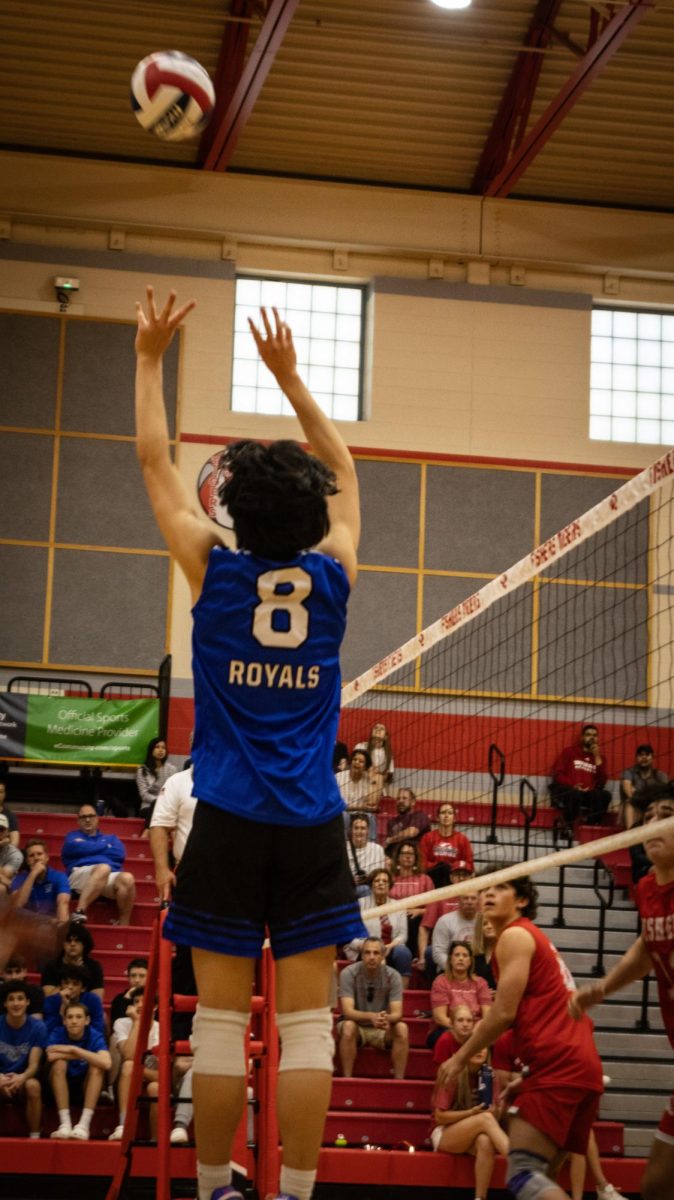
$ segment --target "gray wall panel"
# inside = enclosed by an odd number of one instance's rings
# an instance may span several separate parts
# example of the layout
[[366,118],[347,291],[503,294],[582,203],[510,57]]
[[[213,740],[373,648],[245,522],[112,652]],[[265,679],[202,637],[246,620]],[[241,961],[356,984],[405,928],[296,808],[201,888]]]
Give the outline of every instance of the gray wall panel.
[[169,563],[165,557],[62,550],[56,550],[55,557],[50,657],[53,662],[78,663],[132,669],[156,669],[165,652],[166,601]]
[[361,561],[380,566],[399,566],[416,568],[418,564],[419,504],[421,467],[416,464],[403,464],[385,461],[357,461],[357,470],[361,492],[362,532],[359,554]]
[[51,500],[53,451],[53,437],[28,434],[0,433],[0,459],[2,466],[0,473],[0,537],[24,540],[34,540],[43,541],[48,539]]
[[[133,325],[72,320],[67,325],[61,424],[64,430],[129,436],[134,433],[134,386],[135,364]],[[171,438],[175,435],[175,420],[178,352],[179,340],[176,336],[164,359],[164,387]]]
[[13,661],[38,662],[42,659],[43,631],[45,611],[48,551],[44,548],[0,545],[0,647],[0,658]]
[[0,312],[0,361],[2,365],[2,385],[0,389],[0,424],[33,428],[53,428],[55,420],[59,334],[59,320],[51,318]]
[[497,574],[528,553],[533,548],[534,526],[534,477],[532,473],[496,470],[428,466],[427,476],[426,531],[425,567],[433,569],[476,571]]
[[92,439],[63,438],[61,443],[56,540],[61,542],[94,545],[163,549],[164,544],[155,523],[143,485],[141,473],[132,443]]
[[600,476],[592,477],[580,475],[548,474],[542,475],[541,494],[541,541],[545,540],[591,508],[620,487],[626,480]]
[[349,602],[349,619],[341,656],[342,672],[345,682],[357,676],[386,654],[414,635],[416,616],[416,596],[417,584],[415,576],[363,571],[359,575]]

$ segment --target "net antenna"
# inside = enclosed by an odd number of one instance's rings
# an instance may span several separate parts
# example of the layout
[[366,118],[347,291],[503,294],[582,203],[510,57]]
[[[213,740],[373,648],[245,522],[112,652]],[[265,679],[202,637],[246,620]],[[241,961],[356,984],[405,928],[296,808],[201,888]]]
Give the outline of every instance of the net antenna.
[[[617,778],[633,762],[637,744],[648,741],[669,758],[674,700],[672,597],[674,593],[673,483],[674,451],[670,451],[486,584],[343,687],[340,735],[350,746],[364,739],[373,723],[383,722],[388,729],[396,765],[392,791],[411,787],[419,805],[434,820],[441,801],[452,800],[458,825],[475,840],[478,862],[521,859],[526,825],[532,846],[545,844],[559,829],[559,815],[547,795],[552,766],[562,749],[579,741],[581,724],[596,722],[617,805]],[[396,812],[393,799],[384,795],[378,813],[378,837],[385,838],[388,819]]]

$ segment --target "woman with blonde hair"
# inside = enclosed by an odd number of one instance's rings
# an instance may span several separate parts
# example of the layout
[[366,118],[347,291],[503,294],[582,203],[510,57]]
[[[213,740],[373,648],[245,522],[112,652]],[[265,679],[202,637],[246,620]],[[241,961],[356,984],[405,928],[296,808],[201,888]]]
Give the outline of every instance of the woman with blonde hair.
[[500,1126],[497,1119],[498,1101],[498,1084],[487,1062],[488,1050],[482,1050],[473,1056],[465,1067],[447,1089],[436,1086],[433,1097],[433,1127],[431,1133],[431,1142],[435,1151],[452,1154],[469,1154],[475,1157],[475,1200],[486,1200],[496,1154],[507,1155],[509,1147],[507,1135]]
[[382,787],[392,781],[394,770],[394,762],[392,753],[390,737],[385,725],[381,722],[377,722],[372,727],[367,741],[358,743],[353,749],[366,749],[370,755],[373,773],[380,777],[379,782]]

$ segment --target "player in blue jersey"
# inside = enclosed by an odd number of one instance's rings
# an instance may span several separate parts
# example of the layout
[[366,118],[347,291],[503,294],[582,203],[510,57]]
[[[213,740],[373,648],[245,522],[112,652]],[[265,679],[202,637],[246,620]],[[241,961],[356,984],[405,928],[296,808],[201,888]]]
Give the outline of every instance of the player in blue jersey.
[[194,603],[193,666],[195,693],[194,792],[199,798],[165,930],[174,942],[191,947],[200,1001],[194,1023],[194,1099],[200,1200],[240,1200],[231,1183],[230,1151],[246,1095],[247,1063],[244,1042],[256,959],[267,929],[277,964],[278,1025],[282,1048],[278,1085],[278,1117],[284,1149],[280,1196],[291,1200],[310,1200],[331,1087],[333,1050],[329,993],[335,945],[365,935],[346,858],[341,799],[331,768],[340,700],[339,647],[344,633],[348,595],[356,576],[360,522],[357,477],[350,453],[331,421],[322,413],[298,375],[291,331],[274,309],[273,323],[263,309],[261,330],[250,322],[257,349],[297,414],[312,454],[293,442],[238,442],[223,453],[224,482],[219,495],[233,519],[237,552],[224,547],[217,528],[198,516],[171,458],[162,387],[162,356],[194,302],[176,308],[173,292],[159,314],[149,287],[146,308],[138,303],[136,402],[138,455],[154,513],[168,547],[186,575]]

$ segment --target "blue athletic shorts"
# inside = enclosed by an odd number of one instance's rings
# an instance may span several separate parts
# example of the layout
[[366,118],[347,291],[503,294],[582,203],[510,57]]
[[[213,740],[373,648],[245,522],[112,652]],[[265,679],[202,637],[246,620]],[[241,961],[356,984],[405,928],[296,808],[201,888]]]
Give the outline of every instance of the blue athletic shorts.
[[294,827],[255,823],[200,801],[196,807],[193,825],[178,871],[175,893],[164,926],[164,936],[178,944],[238,957],[259,958],[264,939],[268,933],[274,957],[278,959],[334,944],[341,945],[356,937],[367,937],[347,860],[342,813],[320,826]]

